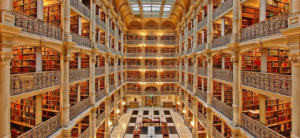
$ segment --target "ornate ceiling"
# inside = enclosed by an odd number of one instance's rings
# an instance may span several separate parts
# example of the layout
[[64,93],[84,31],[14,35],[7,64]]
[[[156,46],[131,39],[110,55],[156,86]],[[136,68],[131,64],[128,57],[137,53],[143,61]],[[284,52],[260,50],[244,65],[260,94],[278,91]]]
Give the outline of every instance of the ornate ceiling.
[[127,27],[132,21],[137,21],[143,24],[143,22],[151,20],[157,20],[157,22],[167,21],[167,20],[172,22],[177,27],[177,23],[181,20],[183,15],[187,12],[190,5],[191,0],[115,0],[114,3],[117,13],[119,13],[126,24]]

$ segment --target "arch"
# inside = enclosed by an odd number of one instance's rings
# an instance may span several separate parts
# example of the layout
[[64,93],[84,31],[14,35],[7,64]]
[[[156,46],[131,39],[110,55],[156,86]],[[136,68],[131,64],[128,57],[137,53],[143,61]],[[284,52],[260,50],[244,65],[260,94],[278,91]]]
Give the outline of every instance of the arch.
[[145,89],[145,91],[158,91],[157,87],[155,86],[147,86]]
[[154,21],[148,21],[145,26],[145,29],[150,30],[154,30],[158,29],[158,26],[156,22]]
[[117,11],[119,12],[123,6],[128,6],[128,3],[126,2],[124,2],[119,6]]
[[162,25],[162,29],[165,30],[173,30],[174,28],[174,24],[173,23],[169,21],[165,21]]
[[128,29],[131,30],[140,30],[141,28],[141,24],[137,21],[132,21],[129,25]]

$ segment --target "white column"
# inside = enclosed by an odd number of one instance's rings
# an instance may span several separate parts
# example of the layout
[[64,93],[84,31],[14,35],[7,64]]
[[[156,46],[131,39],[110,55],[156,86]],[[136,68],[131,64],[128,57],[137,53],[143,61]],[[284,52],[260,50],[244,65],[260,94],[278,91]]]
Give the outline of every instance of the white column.
[[90,105],[95,105],[95,92],[96,94],[95,85],[95,64],[97,60],[95,50],[97,49],[93,49],[92,54],[90,57],[90,72],[89,87],[90,101]]
[[292,59],[293,63],[292,61],[292,96],[292,109],[293,107],[292,114],[292,138],[299,138],[300,136],[300,120],[299,116],[300,106],[300,92],[299,94],[300,88],[300,83],[299,85],[300,79],[300,63],[298,59],[299,59],[299,55],[298,55],[293,58]]
[[[69,106],[70,108],[69,99],[69,63],[71,59],[70,54],[69,55],[66,51],[64,54],[60,54],[63,55],[61,59],[62,62],[60,63],[63,63],[62,74],[62,98],[63,100],[62,105],[63,119],[62,117],[63,122],[63,126],[66,127],[68,126],[70,122],[69,115]],[[64,50],[67,51],[67,50],[68,49]]]
[[63,24],[64,36],[64,41],[72,41],[71,37],[70,36],[70,19],[71,21],[70,12],[70,0],[63,0],[63,6],[62,10],[63,8],[64,20],[63,22],[64,26]]
[[261,22],[265,20],[266,20],[266,12],[267,4],[267,0],[260,0],[259,11],[259,21]]
[[207,57],[206,61],[207,59],[207,98],[208,98],[207,100],[207,104],[210,105],[212,104],[212,95],[213,97],[212,90],[213,92],[212,87],[212,82],[213,84],[212,77],[212,65],[211,54],[208,54]]
[[42,123],[42,111],[43,113],[42,108],[42,101],[43,97],[42,99],[42,94],[38,94],[40,95],[36,95],[35,98],[36,105],[35,109],[36,107],[35,112],[35,125],[40,125],[38,124]]
[[225,18],[221,18],[221,36],[224,36],[225,34]]
[[[109,62],[110,58],[111,57],[107,56],[105,58],[105,90],[108,95],[109,93]],[[109,108],[104,108],[107,109]]]
[[37,3],[37,19],[39,19],[43,21],[43,13],[44,15],[43,8],[43,2],[44,4],[43,0],[38,0]]

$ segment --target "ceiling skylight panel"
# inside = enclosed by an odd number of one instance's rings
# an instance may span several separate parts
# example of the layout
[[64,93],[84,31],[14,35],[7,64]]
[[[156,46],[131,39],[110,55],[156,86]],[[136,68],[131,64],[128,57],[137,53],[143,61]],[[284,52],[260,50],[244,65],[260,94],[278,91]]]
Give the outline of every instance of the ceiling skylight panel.
[[140,11],[139,6],[140,5],[131,5],[133,12],[139,12]]
[[161,7],[161,5],[152,5],[152,11],[157,12],[159,12]]
[[143,11],[150,12],[151,10],[151,5],[146,4],[144,5],[143,6]]
[[166,12],[170,12],[171,9],[171,5],[164,5],[164,7],[163,11]]

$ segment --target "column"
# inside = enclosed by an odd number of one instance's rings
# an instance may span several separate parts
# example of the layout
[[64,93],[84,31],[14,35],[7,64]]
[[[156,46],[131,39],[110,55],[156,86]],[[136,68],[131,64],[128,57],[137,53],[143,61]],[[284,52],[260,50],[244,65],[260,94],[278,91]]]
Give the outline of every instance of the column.
[[193,116],[194,120],[193,118],[194,126],[193,133],[193,137],[195,138],[199,137],[197,136],[198,134],[197,135],[198,131],[198,125],[197,112],[198,114],[197,105],[197,98],[195,97],[193,97]]
[[213,10],[212,12],[212,2],[213,1],[209,0],[207,4],[207,13],[208,11],[207,16],[207,42],[209,45],[212,41],[212,36],[213,38],[212,31],[212,25],[211,23]]
[[225,18],[223,16],[221,19],[221,36],[224,36],[225,34]]
[[[91,33],[90,38],[93,43],[97,42],[96,41],[95,38],[96,40],[96,31],[95,33],[96,29],[96,21],[95,19],[99,17],[96,17],[96,5],[95,1],[90,1],[91,5],[90,3],[91,7],[91,28],[90,26],[91,31],[90,31]],[[99,36],[98,38],[100,38]]]
[[184,28],[185,26],[184,31],[185,40],[184,47],[184,51],[186,52],[188,49],[187,44],[188,46],[188,22],[186,19],[185,24]]
[[71,21],[70,12],[70,0],[63,0],[63,6],[62,10],[63,8],[64,19],[63,24],[64,36],[63,38],[65,38],[62,40],[72,42],[72,38],[70,34],[70,19]]
[[211,109],[212,108],[207,108],[206,124],[207,136],[209,138],[213,138],[212,135],[213,120],[213,115]]
[[178,60],[179,64],[179,85],[181,83],[182,79],[182,65],[180,56]]
[[124,71],[123,73],[124,69],[123,67],[124,59],[122,56],[121,61],[121,66],[120,64],[121,68],[121,84],[123,84],[125,82],[124,79],[123,75]]
[[237,127],[239,126],[240,118],[240,106],[239,102],[240,98],[240,94],[241,76],[240,78],[241,71],[242,57],[239,53],[238,49],[236,49],[233,53],[231,59],[231,60],[233,63],[233,97],[233,105],[232,103],[233,111],[233,125]]
[[291,28],[295,28],[300,26],[300,22],[298,21],[300,17],[300,1],[298,0],[290,0],[290,9],[291,7],[290,12],[293,14],[289,17],[288,22],[288,27]]
[[[63,62],[61,64],[63,63],[62,69],[62,88],[62,113],[63,117],[62,118],[64,127],[68,127],[69,123],[70,123],[69,112],[69,106],[70,108],[69,99],[69,63],[71,59],[71,57],[69,53],[67,48],[65,48],[65,50],[62,57],[63,57]],[[67,47],[67,46],[68,45],[64,46]],[[62,58],[60,59],[62,60]]]
[[89,86],[90,102],[91,105],[95,105],[95,96],[96,92],[95,87],[95,63],[97,62],[96,53],[97,49],[93,48],[92,51],[92,55],[90,57],[90,73]]
[[[239,40],[239,37],[238,36],[241,28],[240,25],[240,21],[241,21],[239,13],[241,12],[241,7],[240,0],[233,0],[233,18],[232,23],[233,21],[233,27],[232,34],[234,38],[233,40],[232,38],[230,39],[235,41],[233,42],[239,42],[238,38]],[[263,0],[260,2],[265,1]],[[258,15],[261,16],[261,15],[262,14]],[[260,11],[261,13],[261,10]]]
[[105,104],[105,110],[106,108],[105,113],[105,117],[106,115],[105,120],[105,138],[110,138],[110,129],[109,122],[110,120],[109,119],[110,113],[109,109],[110,97],[108,97],[107,99],[106,97]]
[[176,34],[179,36],[179,44],[178,42],[179,46],[178,49],[179,47],[179,53],[183,52],[181,50],[181,46],[182,40],[181,42],[182,38],[181,31],[182,31],[182,27],[179,27],[179,33]]
[[209,54],[211,53],[207,54],[207,60],[206,58],[207,64],[207,99],[208,97],[207,102],[207,104],[210,105],[212,104],[212,95],[213,97],[212,88],[212,82],[213,84],[212,77],[212,65],[211,54]]
[[188,79],[188,60],[186,56],[184,59],[185,70],[184,79],[185,83],[184,85],[187,89]]
[[194,95],[196,93],[198,88],[197,87],[198,83],[197,74],[197,68],[198,60],[197,56],[194,56],[193,59],[193,63],[194,67],[192,68],[194,68],[193,79],[193,87],[194,93],[193,91]]
[[261,48],[261,72],[266,73],[267,73],[267,63],[268,53],[268,49],[266,48]]
[[91,137],[94,138],[96,137],[97,128],[96,124],[97,126],[96,121],[97,121],[96,118],[97,116],[96,111],[97,107],[92,107],[91,114],[89,119],[89,123],[91,128],[90,130],[91,132]]
[[36,109],[35,114],[35,125],[40,125],[38,124],[42,123],[42,98],[43,100],[42,94],[38,94],[40,95],[36,95],[35,98],[36,104],[35,109],[36,107],[35,111]]
[[118,57],[115,57],[114,60],[114,80],[115,82],[114,83],[117,89],[118,85],[118,80],[119,82],[118,77]]
[[108,12],[106,16],[105,15],[106,20],[105,18],[106,23],[105,21],[106,25],[105,36],[106,43],[105,41],[105,44],[106,47],[110,47],[110,43],[109,40],[110,42],[109,35],[110,32],[109,31],[110,26],[109,25],[110,21],[109,17],[110,13],[110,10],[106,11]]
[[265,20],[266,20],[266,12],[267,4],[267,0],[260,0],[259,11],[259,21],[261,22]]
[[[109,93],[109,64],[110,58],[107,54],[107,56],[105,56],[105,90],[108,95]],[[104,109],[109,109],[107,108],[106,108]]]

